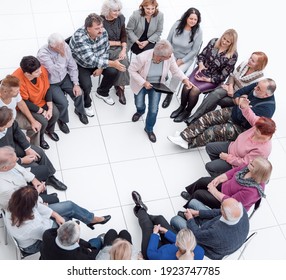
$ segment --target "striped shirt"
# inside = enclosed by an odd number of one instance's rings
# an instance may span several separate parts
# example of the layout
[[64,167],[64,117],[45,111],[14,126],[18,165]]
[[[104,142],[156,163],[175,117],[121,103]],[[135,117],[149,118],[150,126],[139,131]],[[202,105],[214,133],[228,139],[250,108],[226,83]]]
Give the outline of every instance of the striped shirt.
[[104,28],[102,35],[96,38],[97,39],[92,39],[89,35],[87,31],[83,26],[74,33],[71,39],[69,44],[72,52],[73,57],[79,65],[85,68],[97,68],[104,69],[108,67],[109,56],[108,52],[109,48],[108,34]]

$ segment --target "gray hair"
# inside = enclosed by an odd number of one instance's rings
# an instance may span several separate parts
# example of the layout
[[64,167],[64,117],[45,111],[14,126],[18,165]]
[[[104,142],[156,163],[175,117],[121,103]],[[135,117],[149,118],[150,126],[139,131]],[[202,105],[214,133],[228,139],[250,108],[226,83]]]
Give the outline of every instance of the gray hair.
[[105,16],[106,18],[110,12],[110,11],[117,10],[121,10],[122,8],[122,4],[120,0],[105,0],[102,6],[101,13],[101,15]]
[[1,168],[5,166],[9,166],[13,164],[15,163],[13,162],[12,164],[11,159],[11,158],[14,154],[15,156],[15,151],[13,147],[9,146],[4,146],[0,148],[0,168]]
[[60,43],[64,42],[64,39],[62,35],[58,33],[55,33],[51,34],[48,38],[48,45],[52,47],[54,47]]
[[232,198],[229,198],[225,200],[224,201],[222,204],[223,212],[224,210],[226,220],[233,222],[239,221],[243,214],[243,206],[241,202],[239,202]]
[[58,228],[57,232],[57,236],[60,243],[64,246],[69,246],[74,244],[79,240],[80,236],[80,228],[78,224],[74,221],[67,221]]
[[156,43],[156,44],[154,48],[154,55],[158,56],[162,56],[166,57],[170,56],[173,52],[173,48],[171,44],[168,40],[164,39],[163,39]]

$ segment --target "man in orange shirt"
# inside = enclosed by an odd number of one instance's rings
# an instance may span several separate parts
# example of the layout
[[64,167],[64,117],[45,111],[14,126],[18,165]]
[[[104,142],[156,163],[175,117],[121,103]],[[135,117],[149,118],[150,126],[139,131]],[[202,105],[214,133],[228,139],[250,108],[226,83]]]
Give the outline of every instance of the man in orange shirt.
[[48,73],[46,69],[42,66],[37,58],[32,56],[26,56],[22,58],[20,63],[20,67],[12,74],[20,79],[20,93],[23,99],[27,105],[32,114],[35,119],[41,123],[42,127],[40,133],[40,146],[44,149],[49,149],[49,145],[44,139],[44,133],[46,133],[52,140],[56,141],[60,140],[58,136],[54,131],[56,122],[58,121],[59,116],[59,112],[56,106],[53,105],[52,99],[52,95],[48,78]]

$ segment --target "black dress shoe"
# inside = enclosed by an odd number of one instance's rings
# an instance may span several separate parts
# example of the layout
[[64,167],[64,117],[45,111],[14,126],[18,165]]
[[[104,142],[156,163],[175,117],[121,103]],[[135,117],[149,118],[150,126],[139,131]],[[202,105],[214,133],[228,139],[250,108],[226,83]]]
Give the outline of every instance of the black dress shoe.
[[153,132],[149,132],[144,129],[147,134],[150,141],[154,143],[156,142],[156,136]]
[[181,217],[186,220],[186,218],[183,211],[178,211],[177,215]]
[[172,94],[167,94],[167,95],[164,101],[163,100],[162,106],[163,108],[167,108],[170,104],[173,96]]
[[67,186],[56,178],[53,174],[52,176],[48,177],[46,181],[46,185],[49,185],[53,187],[58,190],[63,191],[65,191],[67,188]]
[[132,198],[134,202],[136,205],[137,206],[142,208],[146,210],[147,212],[148,210],[147,206],[142,202],[142,200],[141,195],[137,192],[136,191],[132,191]]
[[191,113],[191,112],[185,110],[177,116],[173,121],[176,122],[183,122],[184,120],[188,118]]
[[40,142],[40,147],[47,150],[48,149],[51,147],[49,145],[43,138]]
[[136,112],[133,116],[132,119],[133,122],[137,122],[140,118],[141,116],[142,115]]
[[191,199],[191,195],[187,192],[186,191],[182,191],[181,193],[181,197],[184,198],[184,199],[189,201]]
[[46,130],[46,133],[52,140],[57,142],[58,140],[59,142],[59,136],[54,132],[47,132]]
[[104,224],[108,222],[111,218],[111,216],[109,215],[105,215],[107,216],[103,216],[104,220],[100,222],[92,223],[87,224],[87,226],[93,230],[94,229],[94,225],[100,224]]
[[185,119],[184,121],[187,125],[188,126],[193,122],[196,120],[193,116],[190,117]]
[[59,128],[62,132],[66,134],[70,133],[70,131],[68,125],[64,122],[63,122],[60,120],[58,120],[58,124]]
[[87,116],[78,112],[79,111],[74,110],[75,114],[78,115],[80,121],[84,124],[88,124],[89,122]]
[[116,92],[116,94],[119,98],[119,102],[124,105],[126,105],[126,99],[124,93],[124,89],[119,86],[115,86]]
[[175,117],[179,116],[179,113],[180,115],[183,111],[184,109],[181,105],[180,107],[171,113],[170,118],[177,118]]

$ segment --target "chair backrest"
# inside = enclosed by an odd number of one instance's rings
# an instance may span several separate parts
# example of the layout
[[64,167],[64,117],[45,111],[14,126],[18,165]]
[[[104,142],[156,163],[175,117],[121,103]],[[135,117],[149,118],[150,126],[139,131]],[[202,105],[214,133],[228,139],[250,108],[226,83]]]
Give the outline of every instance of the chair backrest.
[[4,231],[5,245],[8,245],[8,234],[10,238],[15,246],[16,250],[16,259],[18,260],[26,258],[26,257],[38,254],[39,256],[39,252],[30,254],[23,251],[20,247],[16,239],[10,234],[8,230],[7,223],[9,222],[7,219],[6,214],[4,209],[0,209],[0,212],[2,216],[4,224]]
[[[223,260],[232,260],[237,259],[235,260],[240,260],[247,247],[249,244],[257,234],[257,232],[253,232],[252,234],[248,235],[248,236],[242,245],[238,250],[233,253],[229,255],[224,256]],[[238,252],[239,254],[237,257]]]
[[71,36],[67,38],[66,37],[65,41],[68,45],[70,41],[70,40],[72,36]]
[[253,215],[256,211],[257,211],[260,206],[262,199],[261,197],[255,204],[253,209],[249,216],[249,220]]

